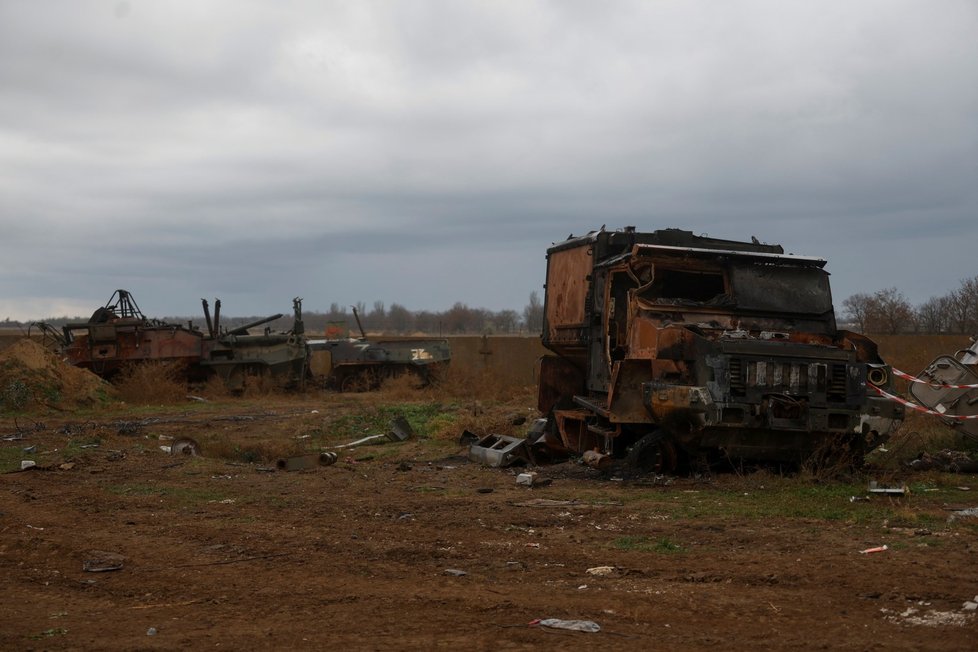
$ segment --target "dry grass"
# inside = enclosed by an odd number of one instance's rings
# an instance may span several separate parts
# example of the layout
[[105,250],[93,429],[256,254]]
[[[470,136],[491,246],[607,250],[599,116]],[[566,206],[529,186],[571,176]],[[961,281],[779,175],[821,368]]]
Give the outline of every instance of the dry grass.
[[199,443],[204,455],[209,458],[219,458],[238,462],[270,464],[279,459],[310,452],[294,439],[278,439],[254,441],[235,441],[225,433],[201,436]]
[[186,400],[187,390],[183,363],[154,361],[129,365],[115,378],[114,383],[120,399],[128,403],[153,405],[181,403]]
[[438,379],[432,386],[432,390],[436,392],[443,397],[450,397],[456,399],[501,402],[505,402],[525,398],[527,394],[531,392],[535,395],[535,388],[517,385],[504,379],[501,375],[490,369],[462,368],[453,364],[441,372]]
[[212,401],[217,400],[226,399],[232,395],[225,383],[218,375],[212,375],[195,391],[202,397]]
[[933,452],[946,449],[959,450],[975,450],[976,442],[960,434],[933,416],[915,413],[909,413],[901,426],[885,445],[886,452],[876,451],[869,456],[872,461],[882,467],[899,467],[916,458],[923,452]]

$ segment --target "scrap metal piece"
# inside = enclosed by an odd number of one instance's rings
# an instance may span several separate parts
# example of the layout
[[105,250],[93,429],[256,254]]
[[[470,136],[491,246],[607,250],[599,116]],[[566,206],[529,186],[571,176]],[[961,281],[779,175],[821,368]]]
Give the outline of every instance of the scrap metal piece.
[[414,431],[405,417],[398,415],[390,421],[389,426],[390,428],[387,433],[371,435],[348,443],[335,446],[332,448],[350,448],[385,439],[395,442],[400,442],[408,440],[414,436]]
[[303,455],[280,459],[276,461],[276,469],[287,471],[296,471],[305,470],[322,466],[328,466],[333,464],[337,461],[338,457],[335,452],[324,452],[320,453]]
[[181,455],[200,456],[200,446],[196,441],[188,437],[182,437],[174,440],[170,447],[170,455]]
[[873,494],[894,495],[900,496],[909,494],[909,488],[905,485],[898,487],[891,487],[881,486],[874,480],[869,483],[868,491]]
[[978,337],[975,337],[970,348],[957,352],[955,356],[945,355],[939,356],[918,375],[919,382],[912,382],[908,391],[917,401],[931,410],[940,413],[945,423],[962,434],[973,439],[978,439]]
[[582,459],[585,464],[593,468],[604,471],[609,469],[613,461],[611,456],[593,450],[589,450],[583,452]]
[[87,558],[83,561],[83,572],[105,572],[121,570],[123,568],[124,556],[120,554],[106,551],[93,550],[88,552]]
[[490,434],[471,446],[469,450],[469,459],[489,466],[500,467],[506,467],[520,461],[526,462],[530,461],[525,439],[510,436]]
[[387,436],[394,441],[404,441],[413,437],[414,432],[410,424],[403,415],[396,415],[390,422],[390,430]]

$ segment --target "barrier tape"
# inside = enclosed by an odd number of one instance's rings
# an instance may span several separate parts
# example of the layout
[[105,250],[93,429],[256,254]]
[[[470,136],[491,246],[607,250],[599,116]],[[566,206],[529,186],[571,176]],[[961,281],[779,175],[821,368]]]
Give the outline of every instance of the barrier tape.
[[893,374],[908,381],[927,385],[934,388],[953,389],[978,389],[978,384],[965,384],[961,385],[955,384],[946,384],[936,383],[921,379],[917,377],[897,369],[890,367]]
[[868,383],[866,384],[882,396],[886,398],[902,404],[910,409],[927,414],[950,419],[962,420],[973,420],[978,419],[978,415],[955,415],[939,412],[919,405],[897,396],[891,394],[874,385]]

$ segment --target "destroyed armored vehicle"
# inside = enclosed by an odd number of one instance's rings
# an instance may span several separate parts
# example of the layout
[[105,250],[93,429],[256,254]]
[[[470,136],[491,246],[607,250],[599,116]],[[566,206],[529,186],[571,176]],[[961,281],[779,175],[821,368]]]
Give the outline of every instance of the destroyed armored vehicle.
[[278,314],[223,331],[220,324],[220,300],[216,301],[213,321],[206,300],[202,300],[208,331],[203,332],[193,326],[169,323],[145,317],[128,291],[120,289],[115,292],[105,306],[98,308],[87,322],[66,323],[60,334],[49,326],[41,325],[46,333],[55,335],[69,363],[88,369],[105,378],[111,378],[131,364],[150,361],[180,363],[191,381],[201,381],[215,375],[223,379],[231,391],[240,391],[250,381],[264,379],[287,385],[301,385],[304,381],[307,352],[304,340],[300,298],[293,301],[295,317],[293,328],[286,333],[273,333],[267,328],[261,334],[252,334],[250,330],[284,316]]
[[708,463],[725,459],[800,463],[816,455],[851,454],[854,460],[881,444],[902,419],[904,409],[869,388],[889,389],[892,377],[870,338],[837,329],[825,260],[785,254],[782,246],[708,238],[673,228],[642,233],[630,227],[619,231],[598,231],[560,243],[548,249],[543,344],[554,353],[540,360],[538,407],[548,420],[531,441],[531,450],[583,454],[596,467],[622,457],[639,469],[673,472],[684,462]]
[[343,392],[360,392],[378,389],[384,380],[409,374],[418,379],[420,386],[428,385],[439,371],[450,361],[451,354],[448,341],[444,339],[406,339],[371,341],[367,338],[355,307],[353,313],[360,331],[360,338],[318,339],[307,340],[311,353],[326,352],[329,358],[328,369],[323,382],[327,387]]

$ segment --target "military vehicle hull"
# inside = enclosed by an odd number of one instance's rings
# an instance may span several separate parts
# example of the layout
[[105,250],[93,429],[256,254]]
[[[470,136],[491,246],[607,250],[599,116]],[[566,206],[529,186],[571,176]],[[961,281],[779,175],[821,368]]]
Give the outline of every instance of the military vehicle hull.
[[111,378],[132,365],[148,362],[175,363],[181,365],[189,381],[201,381],[213,376],[222,378],[231,390],[240,391],[249,383],[260,381],[286,385],[300,385],[304,382],[307,351],[303,334],[300,298],[293,301],[295,318],[292,330],[286,333],[251,334],[250,330],[283,316],[279,314],[228,330],[222,330],[220,323],[220,301],[216,302],[213,322],[206,301],[202,301],[208,329],[206,333],[190,325],[168,323],[145,318],[128,291],[118,289],[104,306],[96,310],[87,322],[69,323],[62,329],[61,346],[69,363],[88,369],[105,378]]
[[872,341],[860,335],[837,330],[824,260],[786,255],[780,246],[705,238],[674,229],[644,233],[629,230],[595,232],[552,247],[548,252],[543,345],[555,353],[541,361],[538,405],[549,420],[541,444],[576,453],[591,451],[627,459],[639,467],[673,470],[683,461],[721,458],[798,463],[817,455],[850,452],[855,459],[882,443],[903,417],[903,408],[866,389],[869,382],[889,388],[890,376]]
[[451,354],[448,341],[443,339],[413,339],[370,341],[363,339],[324,340],[308,340],[308,347],[312,353],[326,352],[330,360],[323,381],[327,387],[345,392],[370,391],[378,388],[385,379],[407,374],[415,376],[422,385],[430,383],[441,369],[450,361]]

